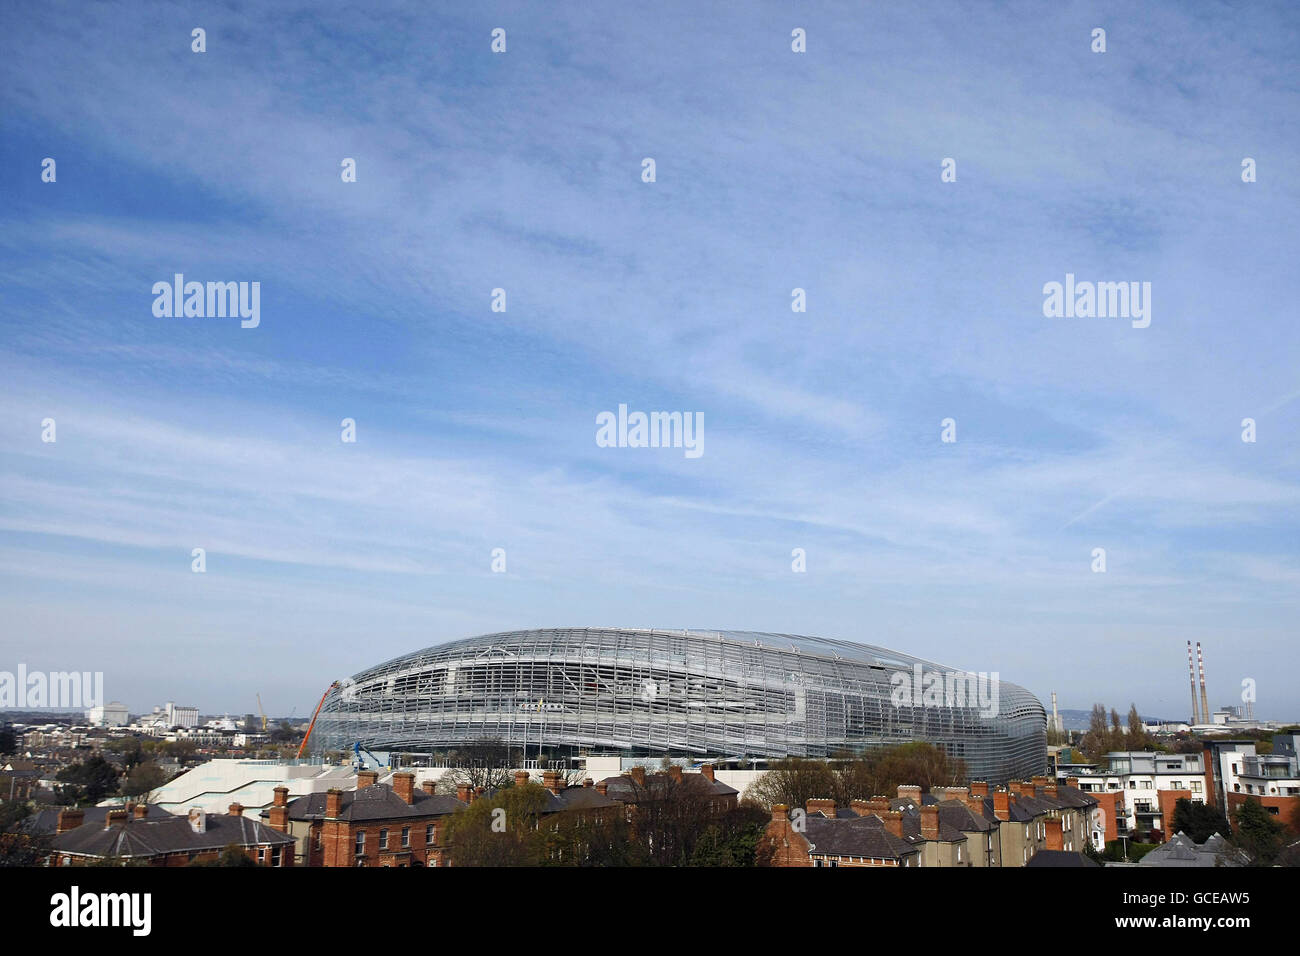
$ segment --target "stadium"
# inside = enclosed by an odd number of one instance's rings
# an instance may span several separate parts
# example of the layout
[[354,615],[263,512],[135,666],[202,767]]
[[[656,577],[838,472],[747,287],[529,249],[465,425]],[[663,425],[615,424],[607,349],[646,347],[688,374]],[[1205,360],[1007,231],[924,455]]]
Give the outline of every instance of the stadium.
[[992,701],[919,693],[900,704],[899,688],[924,674],[965,674],[899,652],[838,640],[756,632],[601,628],[507,631],[436,645],[371,667],[336,685],[326,696],[310,743],[315,752],[365,750],[437,755],[484,739],[498,739],[523,754],[562,758],[601,754],[748,760],[799,756],[818,757],[913,741],[929,741],[965,762],[972,778],[1000,782],[1046,771],[1046,713],[1038,699],[1019,686],[995,681]]

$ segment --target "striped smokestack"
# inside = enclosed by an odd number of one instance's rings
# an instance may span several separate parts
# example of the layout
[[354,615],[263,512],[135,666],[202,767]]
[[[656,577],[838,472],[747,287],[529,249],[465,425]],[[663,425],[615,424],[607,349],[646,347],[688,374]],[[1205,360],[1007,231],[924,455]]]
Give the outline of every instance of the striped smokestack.
[[1211,723],[1211,716],[1208,708],[1205,676],[1202,652],[1201,649],[1201,644],[1198,640],[1197,645],[1197,655],[1200,677],[1200,700],[1203,719],[1206,723]]
[[1189,683],[1191,692],[1192,710],[1192,716],[1191,721],[1194,726],[1201,723],[1197,707],[1196,678],[1192,653],[1192,648],[1191,641],[1187,640],[1187,650],[1189,673]]

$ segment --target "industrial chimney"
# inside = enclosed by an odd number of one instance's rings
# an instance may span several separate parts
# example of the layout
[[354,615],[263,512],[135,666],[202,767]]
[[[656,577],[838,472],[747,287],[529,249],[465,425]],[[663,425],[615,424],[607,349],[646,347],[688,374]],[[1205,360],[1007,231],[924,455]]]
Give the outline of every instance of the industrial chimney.
[[1208,708],[1205,676],[1201,644],[1198,640],[1197,645],[1197,656],[1200,675],[1200,699],[1203,718],[1206,723],[1210,723],[1212,719]]
[[1189,683],[1191,692],[1192,710],[1191,723],[1195,725],[1202,723],[1197,708],[1196,679],[1192,654],[1191,640],[1187,640],[1187,650],[1189,674]]

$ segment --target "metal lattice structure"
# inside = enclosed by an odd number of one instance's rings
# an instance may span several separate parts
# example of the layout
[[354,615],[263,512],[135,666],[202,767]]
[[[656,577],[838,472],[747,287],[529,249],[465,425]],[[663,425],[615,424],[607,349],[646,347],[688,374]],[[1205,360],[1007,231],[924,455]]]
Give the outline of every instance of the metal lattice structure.
[[492,737],[530,754],[536,748],[553,756],[619,752],[630,755],[812,757],[918,740],[935,743],[966,764],[973,778],[1000,781],[1044,772],[1046,765],[1046,712],[1036,697],[1017,685],[999,683],[995,713],[971,700],[900,704],[890,696],[899,673],[963,673],[883,648],[826,639],[764,633],[600,628],[518,630],[463,639],[417,651],[360,672],[328,694],[311,744],[315,751],[352,750],[355,743],[372,750],[433,754]]

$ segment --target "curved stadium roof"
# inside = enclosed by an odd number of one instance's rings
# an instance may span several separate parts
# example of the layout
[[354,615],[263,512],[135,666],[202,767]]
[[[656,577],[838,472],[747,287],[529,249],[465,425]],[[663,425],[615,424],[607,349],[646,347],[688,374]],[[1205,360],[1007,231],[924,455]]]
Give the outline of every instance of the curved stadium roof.
[[539,748],[556,755],[614,751],[648,755],[826,756],[839,751],[917,740],[933,741],[965,762],[973,775],[996,781],[1045,769],[1045,712],[1040,702],[1023,688],[1003,682],[997,685],[996,709],[971,701],[924,706],[895,706],[890,697],[892,675],[920,665],[925,672],[965,673],[896,651],[842,640],[762,632],[594,627],[511,631],[457,640],[413,652],[363,670],[327,697],[312,743],[317,750],[351,750],[355,742],[370,750],[436,752],[485,738],[499,738],[517,748]]

